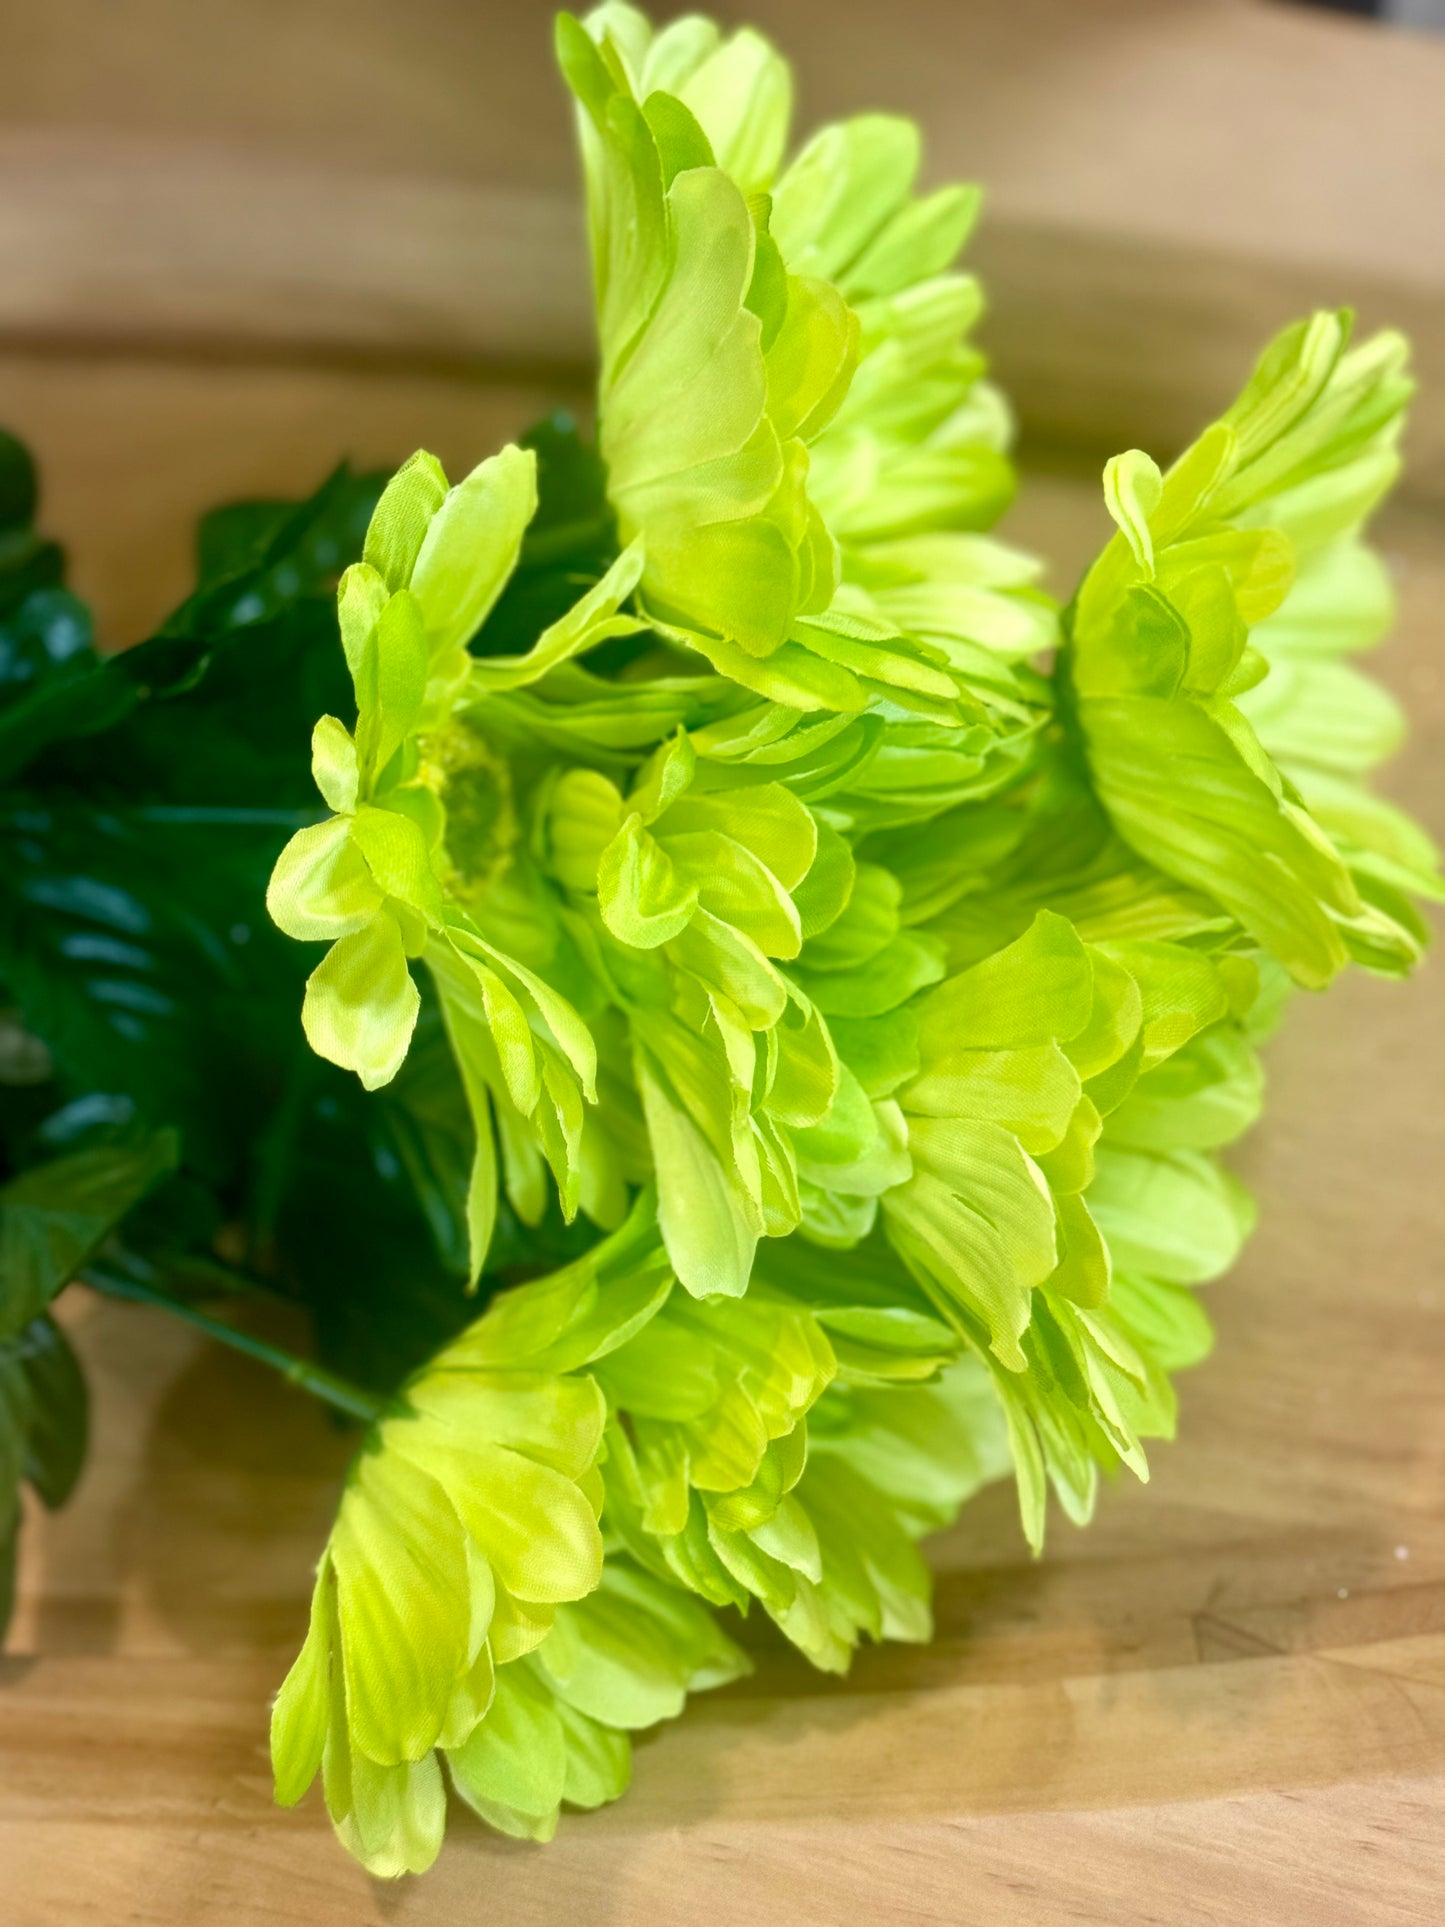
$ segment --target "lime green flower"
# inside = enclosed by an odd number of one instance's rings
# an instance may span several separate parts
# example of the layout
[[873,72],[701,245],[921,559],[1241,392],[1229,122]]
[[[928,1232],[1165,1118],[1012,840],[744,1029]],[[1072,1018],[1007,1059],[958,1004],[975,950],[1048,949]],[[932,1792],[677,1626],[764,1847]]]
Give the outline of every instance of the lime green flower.
[[792,96],[786,63],[750,29],[724,40],[713,25],[689,17],[655,34],[635,8],[609,3],[580,23],[561,17],[558,58],[577,99],[588,191],[601,342],[600,441],[622,533],[646,539],[642,591],[649,615],[741,685],[791,707],[855,713],[879,704],[950,731],[985,719],[971,676],[1003,706],[991,726],[1004,736],[1031,723],[1033,688],[1010,669],[1052,641],[1052,614],[1020,559],[958,532],[986,527],[1011,496],[1006,413],[979,380],[983,360],[961,343],[980,306],[974,280],[949,272],[976,214],[977,193],[957,187],[912,199],[920,142],[911,122],[874,116],[824,130],[781,172]]
[[[756,227],[747,197],[787,121],[786,73],[755,36],[738,37],[729,52],[698,61],[702,42],[682,23],[649,49],[637,78],[639,89],[665,72],[673,90],[635,91],[614,27],[633,42],[646,27],[631,9],[604,9],[589,22],[602,44],[568,15],[559,19],[558,55],[578,103],[587,170],[601,342],[600,443],[623,538],[645,534],[647,603],[656,614],[721,639],[713,654],[746,673],[746,658],[768,658],[787,644],[793,617],[826,609],[836,585],[836,553],[806,494],[807,444],[844,393],[856,350],[856,322],[828,283],[788,276],[775,245]],[[743,180],[732,177],[677,85],[686,76],[695,103],[722,109],[730,139],[723,151],[744,161]],[[775,77],[757,90],[739,127],[736,94],[761,70]],[[835,693],[847,687],[847,672],[833,679]],[[795,644],[800,675],[812,673]]]
[[1399,745],[1405,726],[1399,707],[1384,689],[1349,664],[1348,657],[1375,645],[1392,627],[1395,600],[1383,563],[1361,538],[1361,526],[1398,465],[1392,449],[1363,454],[1357,479],[1346,469],[1273,498],[1269,519],[1287,535],[1295,555],[1295,575],[1281,607],[1251,631],[1251,645],[1269,666],[1268,675],[1238,697],[1237,704],[1264,748],[1338,850],[1367,912],[1342,930],[1350,955],[1380,971],[1398,975],[1419,961],[1429,936],[1412,899],[1441,897],[1439,852],[1418,825],[1368,788],[1367,778]]
[[1136,451],[1109,464],[1105,498],[1119,528],[1060,623],[1030,561],[986,532],[1011,494],[1008,415],[968,337],[981,295],[955,263],[978,208],[970,188],[915,195],[920,141],[910,122],[872,115],[824,128],[789,158],[790,72],[765,39],[690,16],[656,32],[635,8],[612,3],[557,33],[582,132],[600,339],[598,516],[619,539],[549,626],[498,604],[539,503],[532,457],[508,448],[451,491],[430,456],[399,471],[338,598],[358,722],[317,724],[314,771],[333,816],[296,836],[276,867],[271,914],[293,937],[330,942],[302,1014],[314,1048],[379,1087],[402,1063],[420,1003],[410,964],[426,962],[476,1128],[468,1217],[473,1281],[485,1258],[500,1185],[527,1224],[557,1195],[609,1234],[577,1265],[504,1293],[415,1379],[365,1443],[321,1563],[307,1643],[277,1702],[274,1750],[283,1799],[321,1775],[342,1837],[378,1873],[423,1866],[441,1839],[444,1781],[504,1832],[546,1839],[563,1804],[596,1806],[626,1786],[628,1737],[746,1666],[712,1610],[759,1606],[817,1666],[842,1671],[862,1638],[927,1638],[930,1585],[918,1542],[1011,1462],[1028,1542],[1042,1544],[1050,1489],[1076,1523],[1120,1466],[1147,1478],[1146,1442],[1173,1433],[1173,1376],[1209,1349],[1196,1291],[1235,1261],[1254,1209],[1218,1156],[1260,1109],[1259,1045],[1294,983],[1323,985],[1346,960],[1403,972],[1424,943],[1413,898],[1439,890],[1428,841],[1363,783],[1399,732],[1393,706],[1343,660],[1388,623],[1389,592],[1360,528],[1391,478],[1406,387],[1397,337],[1349,349],[1344,319],[1321,315],[1279,337],[1236,405],[1164,476]]
[[785,1235],[799,1223],[798,1170],[789,1131],[818,1124],[833,1102],[841,1073],[826,1025],[785,964],[800,955],[808,932],[837,914],[853,872],[847,851],[791,789],[778,782],[742,782],[700,764],[692,738],[682,732],[645,764],[625,798],[606,777],[584,770],[566,772],[556,783],[545,820],[544,860],[587,930],[589,952],[629,1021],[635,1073],[657,1177],[661,1224],[679,1277],[693,1293],[744,1291],[759,1237]]
[[[318,1573],[307,1640],[276,1700],[271,1734],[279,1800],[299,1800],[319,1771],[339,1837],[376,1875],[422,1871],[438,1852],[445,1824],[444,1767],[459,1795],[493,1825],[522,1837],[550,1838],[563,1802],[588,1808],[619,1796],[628,1782],[630,1733],[676,1715],[688,1694],[746,1672],[748,1660],[712,1619],[710,1604],[760,1602],[817,1663],[843,1668],[858,1636],[926,1638],[929,1582],[915,1540],[950,1519],[969,1490],[1001,1469],[978,1377],[953,1375],[880,1408],[866,1390],[825,1412],[819,1455],[809,1467],[807,1421],[834,1378],[835,1356],[816,1318],[778,1296],[700,1304],[676,1292],[646,1197],[621,1230],[576,1264],[505,1295],[407,1384],[395,1410],[376,1424],[354,1466]],[[925,1437],[947,1460],[924,1471]]]
[[[1413,919],[1402,927],[1364,897],[1341,851],[1270,757],[1237,701],[1265,677],[1270,663],[1250,643],[1250,631],[1279,611],[1288,634],[1288,603],[1298,557],[1352,535],[1396,472],[1395,445],[1408,392],[1401,338],[1387,334],[1349,350],[1348,318],[1322,313],[1285,331],[1267,351],[1239,401],[1164,475],[1138,450],[1116,458],[1105,473],[1105,500],[1120,530],[1083,582],[1069,622],[1068,674],[1093,781],[1120,834],[1152,865],[1214,899],[1303,985],[1326,984],[1350,956],[1407,964],[1419,944]],[[1318,736],[1307,715],[1291,704],[1294,727]],[[1424,854],[1415,844],[1398,867],[1412,873]],[[1387,865],[1393,837],[1380,816]],[[1335,567],[1352,566],[1334,547]]]
[[[796,1512],[789,1495],[801,1476],[807,1453],[806,1415],[835,1374],[834,1356],[824,1333],[807,1312],[749,1298],[743,1304],[725,1299],[699,1304],[675,1296],[662,1315],[607,1360],[603,1381],[611,1407],[626,1414],[626,1424],[610,1436],[607,1467],[608,1519],[636,1557],[685,1582],[697,1559],[724,1572],[733,1542],[784,1534]],[[704,1595],[719,1604],[738,1599],[737,1588],[722,1577]]]
[[[1042,1537],[1046,1473],[1073,1517],[1088,1517],[1099,1469],[1122,1462],[1145,1474],[1140,1439],[1172,1431],[1174,1399],[1163,1374],[1195,1360],[1207,1333],[1184,1287],[1204,1283],[1231,1264],[1252,1221],[1248,1198],[1208,1155],[1254,1120],[1261,1084],[1248,1034],[1263,995],[1260,963],[1229,951],[1238,927],[1204,896],[1178,889],[1132,854],[1064,765],[1048,767],[1004,808],[952,815],[981,865],[948,879],[938,844],[920,838],[904,873],[904,904],[965,968],[923,999],[911,1055],[895,1064],[918,1174],[884,1201],[892,1238],[943,1310],[959,1322],[988,1364],[1011,1424],[1026,1526],[1036,1544]],[[1129,1322],[1159,1297],[1189,1335],[1157,1356]]]
[[583,1099],[595,1096],[595,1044],[570,1002],[496,936],[488,911],[489,884],[508,870],[517,889],[515,802],[511,774],[457,715],[468,697],[528,685],[580,652],[639,626],[618,610],[637,580],[641,554],[633,548],[521,658],[474,658],[466,648],[510,578],[537,501],[534,456],[510,446],[451,490],[436,459],[419,453],[391,481],[373,516],[362,561],[348,570],[337,593],[341,635],[358,702],[355,734],[334,717],[322,717],[313,735],[313,771],[332,818],[296,834],[278,861],[267,899],[272,917],[288,935],[332,946],[308,983],[302,1022],[314,1049],[376,1088],[392,1079],[405,1056],[421,1001],[408,962],[424,957],[438,985],[479,1128],[470,1209],[474,1278],[485,1256],[496,1199],[489,1103],[498,1107],[504,1133],[538,1144],[554,1170],[568,1214],[577,1208]]
[[984,1372],[965,1357],[930,1383],[830,1390],[810,1420],[810,1457],[796,1496],[817,1538],[817,1563],[811,1571],[792,1571],[778,1604],[764,1603],[785,1634],[821,1669],[845,1672],[861,1637],[923,1643],[932,1636],[931,1575],[917,1545],[921,1539],[952,1524],[965,1500],[1007,1470],[1007,1449],[999,1411]]
[[[560,1607],[588,1598],[603,1577],[601,1453],[607,1409],[598,1380],[581,1369],[632,1338],[664,1305],[672,1285],[645,1201],[618,1233],[564,1271],[508,1294],[407,1383],[395,1410],[373,1427],[353,1467],[317,1576],[307,1640],[276,1700],[271,1737],[279,1800],[295,1802],[321,1771],[329,1810],[344,1842],[377,1874],[419,1871],[436,1855],[445,1825],[441,1755],[467,1797],[529,1811],[526,1799],[486,1793],[535,1682],[513,1683],[507,1673],[551,1639]],[[644,1626],[662,1616],[651,1643],[671,1647],[687,1688],[736,1671],[728,1643],[694,1620],[679,1620],[644,1597],[637,1606]],[[571,1744],[617,1749],[590,1732],[594,1717],[610,1727],[646,1724],[664,1715],[639,1687],[635,1718],[613,1718],[572,1694]],[[567,1618],[549,1674],[567,1688],[598,1615]],[[502,1719],[487,1739],[477,1738],[497,1707]]]
[[1253,1201],[1213,1154],[1254,1122],[1262,1081],[1244,1026],[1258,994],[1256,972],[1238,959],[1209,960],[1181,944],[1128,941],[1101,945],[1095,955],[1125,975],[1133,989],[1121,1003],[1123,1051],[1089,1080],[1069,1133],[1055,1151],[1039,1159],[1055,1202],[1061,1263],[1034,1295],[1028,1327],[1019,1336],[1022,1370],[1007,1371],[993,1349],[987,1358],[1008,1421],[1025,1531],[1036,1548],[1043,1542],[1046,1478],[1071,1518],[1082,1524],[1092,1513],[1099,1473],[1123,1464],[1143,1479],[1149,1475],[1143,1440],[1173,1435],[1176,1404],[1168,1374],[1197,1362],[1209,1348],[1209,1327],[1192,1293],[1231,1267],[1254,1223]]
[[557,1605],[591,1592],[601,1577],[600,1494],[589,1480],[603,1432],[604,1404],[592,1380],[526,1372],[489,1372],[452,1364],[445,1353],[407,1390],[408,1409],[383,1421],[354,1468],[318,1574],[307,1641],[276,1702],[272,1730],[278,1797],[289,1804],[323,1771],[328,1806],[345,1843],[376,1873],[420,1871],[436,1856],[445,1822],[438,1749],[463,1747],[492,1706],[497,1670],[544,1639]]
[[[959,1357],[960,1339],[921,1308],[911,1309],[906,1276],[879,1306],[867,1267],[844,1267],[842,1279],[813,1267],[811,1287],[784,1264],[777,1271],[802,1294],[765,1283],[742,1303],[693,1304],[678,1298],[599,1367],[599,1379],[622,1418],[609,1432],[604,1521],[640,1565],[716,1606],[761,1607],[816,1665],[845,1671],[860,1636],[922,1640],[929,1636],[929,1577],[915,1542],[953,1519],[965,1496],[1004,1469],[1001,1426],[983,1374],[966,1363],[937,1375]],[[827,1317],[854,1363],[841,1371],[823,1323]]]
[[729,1529],[709,1520],[708,1545],[717,1565],[700,1569],[694,1583],[728,1585],[732,1603],[745,1609],[754,1597],[787,1638],[819,1669],[846,1673],[861,1637],[922,1643],[932,1636],[931,1575],[917,1547],[919,1538],[952,1522],[965,1498],[1004,1469],[996,1410],[982,1376],[966,1362],[926,1385],[827,1394],[810,1420],[808,1460],[788,1501],[765,1527]]
[[541,1841],[553,1837],[563,1802],[586,1810],[616,1799],[626,1790],[630,1775],[630,1734],[681,1713],[687,1694],[725,1684],[749,1671],[751,1664],[702,1603],[619,1555],[609,1555],[599,1588],[584,1599],[559,1607],[546,1638],[531,1656],[501,1670],[489,1714],[462,1746],[447,1755],[455,1790],[482,1818],[505,1833]]

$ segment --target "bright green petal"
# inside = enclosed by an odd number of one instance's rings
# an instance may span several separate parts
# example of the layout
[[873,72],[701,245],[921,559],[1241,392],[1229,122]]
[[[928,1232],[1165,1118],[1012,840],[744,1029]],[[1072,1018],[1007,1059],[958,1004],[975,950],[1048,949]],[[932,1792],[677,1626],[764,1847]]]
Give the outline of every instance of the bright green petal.
[[409,970],[401,936],[394,920],[382,912],[362,929],[337,941],[308,980],[302,1018],[308,1041],[317,1054],[358,1074],[367,1089],[377,1089],[393,1079],[407,1052],[421,1002]]

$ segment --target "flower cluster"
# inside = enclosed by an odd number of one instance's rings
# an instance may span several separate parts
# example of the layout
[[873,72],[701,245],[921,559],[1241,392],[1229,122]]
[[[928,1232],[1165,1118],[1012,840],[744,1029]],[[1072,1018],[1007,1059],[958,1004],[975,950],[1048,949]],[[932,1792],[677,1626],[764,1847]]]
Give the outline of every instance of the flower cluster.
[[628,1735],[746,1666],[713,1609],[760,1607],[816,1665],[844,1669],[859,1638],[927,1638],[929,1585],[917,1543],[1011,1461],[1029,1541],[1041,1543],[1048,1489],[1082,1522],[1104,1471],[1147,1472],[1143,1441],[1173,1431],[1173,1374],[1210,1343],[1194,1290],[1229,1267],[1250,1227],[1251,1202],[1216,1154],[1254,1120],[1262,1091],[1256,1048],[1292,984],[1323,986],[1346,961],[1400,973],[1424,942],[1411,897],[1435,891],[1433,851],[1362,779],[1396,734],[1393,710],[1343,659],[1387,626],[1388,587],[1359,529],[1391,478],[1406,382],[1395,336],[1349,348],[1347,318],[1323,314],[1279,337],[1236,404],[1164,475],[1138,451],[1108,465],[1104,500],[1119,529],[1062,614],[1034,585],[1035,565],[986,532],[1009,499],[1008,415],[968,337],[980,292],[955,263],[977,208],[969,188],[916,195],[917,131],[882,115],[831,125],[789,155],[789,69],[763,38],[690,17],[656,33],[633,8],[613,3],[557,32],[581,130],[600,327],[598,435],[612,548],[519,654],[488,624],[540,513],[535,458],[508,447],[455,487],[421,454],[390,483],[338,600],[358,719],[317,724],[313,768],[332,817],[296,836],[277,866],[269,905],[283,931],[329,942],[302,1013],[313,1048],[378,1087],[403,1063],[419,1007],[418,960],[439,1003],[476,1132],[467,1214],[473,1280],[483,1267],[501,1193],[525,1224],[558,1202],[599,1230],[588,1258],[505,1294],[414,1379],[358,1457],[319,1573],[308,1640],[277,1702],[273,1741],[281,1797],[297,1799],[319,1770],[342,1838],[378,1873],[426,1866],[442,1837],[442,1757],[460,1796],[504,1830],[545,1838],[563,1802],[595,1806],[625,1786]]

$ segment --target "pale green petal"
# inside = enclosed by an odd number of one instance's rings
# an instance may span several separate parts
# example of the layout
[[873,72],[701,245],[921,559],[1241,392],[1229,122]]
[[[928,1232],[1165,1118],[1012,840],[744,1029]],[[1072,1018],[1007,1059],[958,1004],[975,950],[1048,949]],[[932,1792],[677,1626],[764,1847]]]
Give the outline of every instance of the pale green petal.
[[350,818],[339,816],[297,832],[282,851],[267,888],[267,909],[272,919],[286,935],[302,940],[331,940],[365,930],[380,912],[384,897],[352,835]]
[[481,463],[449,493],[433,515],[416,558],[409,585],[424,618],[433,660],[450,648],[467,643],[483,623],[515,567],[523,535],[536,510],[536,458],[530,451],[510,446]]
[[599,859],[598,896],[603,918],[619,941],[636,948],[653,948],[680,934],[692,919],[698,904],[698,888],[684,880],[667,852],[644,827],[640,816],[630,815]]
[[688,1113],[678,1105],[659,1072],[639,1054],[638,1077],[657,1169],[659,1219],[669,1254],[681,1283],[693,1294],[740,1296],[746,1289],[761,1224],[757,1208],[726,1169]]
[[352,1757],[347,1775],[347,1809],[336,1818],[338,1836],[374,1878],[388,1879],[427,1872],[440,1851],[445,1827],[445,1792],[436,1756],[429,1754],[418,1761],[395,1766],[379,1765],[359,1754]]
[[312,736],[312,773],[317,786],[330,808],[342,815],[352,813],[358,805],[359,771],[355,741],[336,717],[324,716],[316,723]]
[[891,1238],[911,1267],[934,1289],[957,1301],[983,1322],[991,1348],[1004,1363],[1017,1368],[1022,1362],[1017,1343],[1030,1321],[1030,1293],[1052,1272],[1058,1257],[1053,1211],[1046,1182],[1011,1134],[994,1125],[956,1119],[918,1119],[910,1126],[909,1141],[916,1175],[883,1201]]
[[432,520],[446,498],[449,484],[437,458],[424,451],[417,451],[392,477],[382,494],[369,525],[363,552],[363,561],[377,572],[392,593],[410,586],[415,563]]
[[358,1074],[367,1089],[377,1089],[393,1079],[407,1053],[420,1005],[397,925],[388,915],[378,913],[367,926],[335,943],[308,980],[301,1019],[309,1042],[318,1055]]
[[626,1733],[590,1719],[561,1701],[557,1709],[566,1751],[563,1796],[567,1804],[589,1810],[619,1798],[627,1791],[631,1775],[631,1747]]
[[333,1606],[328,1591],[332,1583],[329,1561],[323,1559],[313,1592],[307,1637],[272,1705],[270,1741],[275,1777],[275,1796],[279,1804],[291,1806],[300,1800],[320,1770],[330,1720]]
[[433,927],[442,916],[442,899],[424,833],[412,818],[395,810],[363,806],[350,821],[351,837],[384,894],[414,911]]
[[[1078,720],[1099,795],[1121,834],[1149,863],[1209,895],[1303,984],[1320,987],[1361,947],[1372,957],[1395,947],[1405,968],[1415,943],[1396,915],[1371,924],[1351,852],[1311,819],[1274,765],[1363,773],[1394,746],[1399,722],[1390,701],[1330,656],[1376,639],[1389,596],[1358,543],[1358,527],[1391,478],[1408,383],[1400,337],[1384,334],[1351,350],[1349,315],[1321,313],[1284,331],[1266,351],[1238,402],[1163,476],[1136,450],[1106,470],[1105,499],[1121,529],[1081,586],[1070,622],[1070,675],[1078,695]],[[1257,625],[1263,651],[1249,642]]]
[[1198,1284],[1219,1276],[1233,1263],[1255,1219],[1252,1205],[1239,1182],[1197,1152],[1183,1150],[1154,1154],[1106,1147],[1101,1151],[1096,1178],[1089,1191],[1089,1207],[1108,1241],[1118,1267],[1169,1283]]
[[393,594],[382,606],[353,671],[358,705],[357,758],[367,787],[373,785],[420,717],[428,675],[428,656],[422,609],[414,596],[405,590]]
[[638,619],[617,614],[637,585],[643,569],[643,550],[640,538],[624,550],[602,579],[562,617],[546,629],[525,657],[492,656],[475,659],[470,673],[481,690],[512,690],[538,680],[558,665],[612,637],[634,633],[644,625]]
[[448,1763],[454,1785],[468,1804],[505,1831],[532,1838],[550,1838],[565,1785],[567,1748],[554,1704],[525,1660],[503,1668],[498,1676],[496,1694],[487,1716],[464,1746],[448,1753]]
[[440,1734],[454,1685],[468,1664],[469,1583],[461,1525],[441,1486],[394,1453],[363,1459],[344,1498],[330,1544],[330,1559],[336,1575],[337,1623],[346,1688],[347,1720],[354,1744],[372,1760],[385,1765],[420,1760]]

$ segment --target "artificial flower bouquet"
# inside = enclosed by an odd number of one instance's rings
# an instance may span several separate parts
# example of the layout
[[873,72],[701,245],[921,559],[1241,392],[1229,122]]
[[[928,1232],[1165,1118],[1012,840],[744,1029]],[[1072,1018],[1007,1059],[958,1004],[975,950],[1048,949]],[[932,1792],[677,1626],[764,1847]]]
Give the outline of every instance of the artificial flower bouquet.
[[[294,1803],[318,1776],[342,1842],[378,1875],[424,1870],[441,1847],[448,1787],[498,1829],[535,1839],[626,1789],[631,1736],[748,1669],[738,1620],[764,1613],[814,1666],[844,1671],[859,1640],[929,1638],[929,1573],[920,1547],[984,1481],[1012,1474],[1029,1544],[1042,1544],[1048,1495],[1083,1524],[1100,1483],[1174,1430],[1174,1375],[1211,1342],[1196,1290],[1230,1266],[1251,1226],[1252,1202],[1218,1156],[1260,1111],[1259,1047],[1296,985],[1321,990],[1348,964],[1403,975],[1425,943],[1415,899],[1440,893],[1428,840],[1365,783],[1400,732],[1396,708],[1351,662],[1390,626],[1390,586],[1361,529],[1393,478],[1408,380],[1397,335],[1351,344],[1349,316],[1317,313],[1270,343],[1238,398],[1166,472],[1133,450],[1103,472],[1114,533],[1064,609],[1037,587],[1038,564],[989,533],[1012,496],[1009,413],[970,337],[982,298],[957,261],[978,209],[971,187],[915,192],[920,136],[908,120],[868,114],[793,141],[788,66],[762,36],[610,5],[557,23],[558,64],[576,102],[595,277],[599,359],[595,440],[558,417],[453,481],[423,452],[386,480],[339,471],[312,501],[222,509],[202,525],[197,590],[150,642],[105,660],[33,519],[33,475],[14,443],[0,444],[0,1137],[10,1175],[0,1199],[0,1510],[11,1564],[23,1481],[60,1503],[84,1453],[84,1382],[49,1302],[67,1281],[168,1309],[276,1367],[364,1430],[318,1565],[306,1636],[271,1714],[277,1797]],[[309,1312],[315,1353],[295,1358],[246,1322],[266,1297]]]

